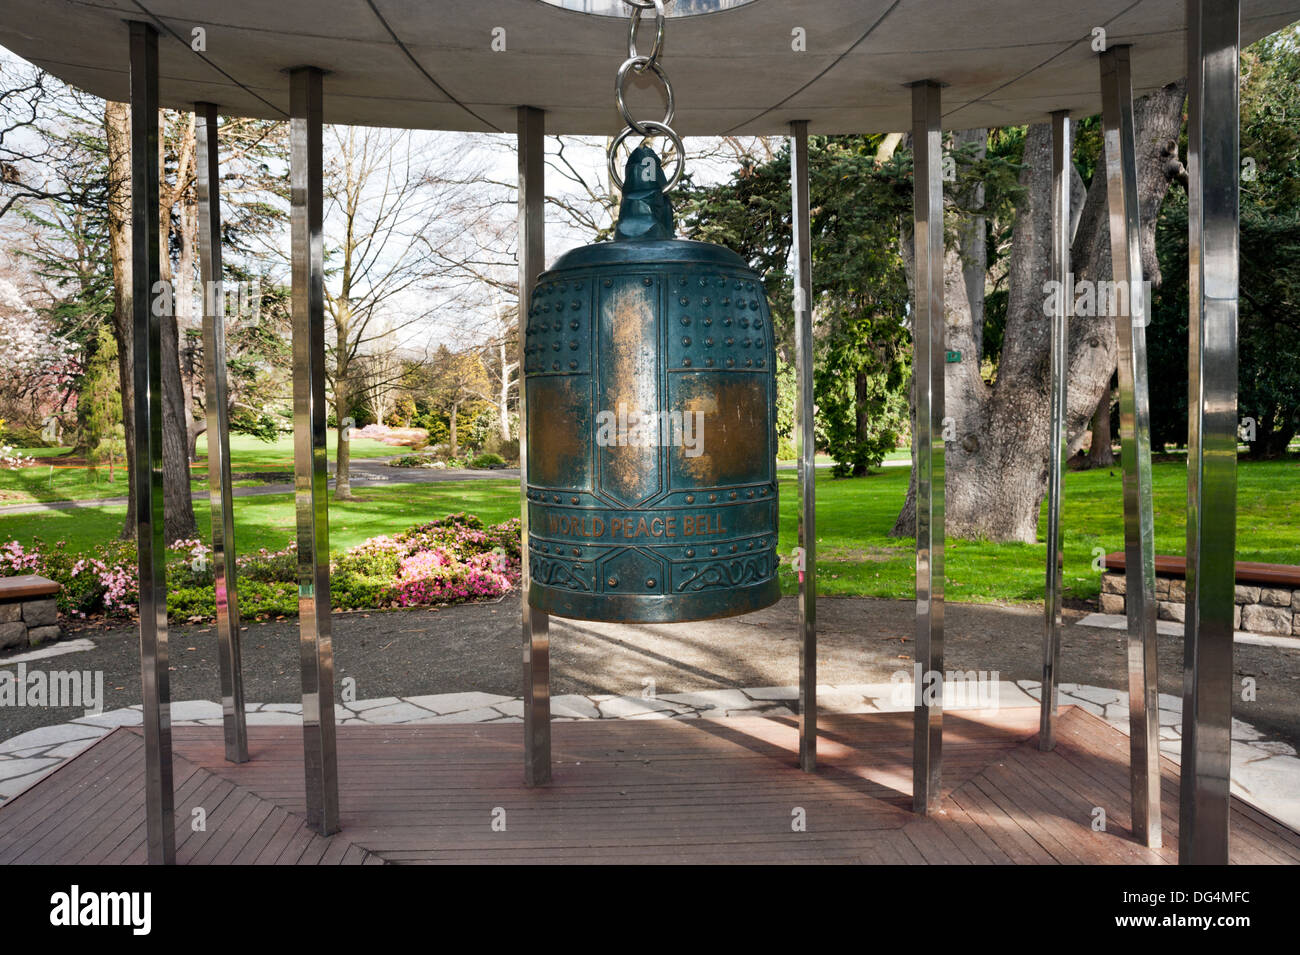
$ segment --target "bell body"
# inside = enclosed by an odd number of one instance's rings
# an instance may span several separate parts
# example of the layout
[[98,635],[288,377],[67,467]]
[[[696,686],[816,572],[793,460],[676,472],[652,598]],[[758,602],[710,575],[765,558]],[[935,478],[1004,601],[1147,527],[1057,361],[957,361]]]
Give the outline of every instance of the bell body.
[[648,623],[699,620],[734,615],[766,607],[778,599],[774,348],[769,311],[760,277],[738,255],[717,245],[666,238],[632,239],[586,246],[562,256],[534,287],[525,328],[526,447],[530,605],[557,616],[593,620]]

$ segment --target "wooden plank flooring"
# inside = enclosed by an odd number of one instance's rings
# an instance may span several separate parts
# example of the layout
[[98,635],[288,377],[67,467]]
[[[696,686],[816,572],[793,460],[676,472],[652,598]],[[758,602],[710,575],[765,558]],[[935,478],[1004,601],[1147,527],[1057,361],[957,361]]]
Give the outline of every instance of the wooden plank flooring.
[[[250,727],[250,763],[226,764],[220,727],[184,727],[174,730],[178,862],[194,864],[298,864],[634,862],[1028,864],[1159,864],[1177,861],[1177,766],[1163,762],[1164,849],[1150,850],[1133,843],[1128,827],[1128,738],[1080,709],[1063,710],[1054,753],[1038,752],[1036,707],[945,714],[943,810],[927,818],[911,813],[911,714],[830,715],[821,720],[818,774],[799,772],[794,719],[572,721],[553,725],[554,780],[547,788],[523,787],[520,724],[339,727],[338,734],[342,832],[323,839],[304,825],[301,734],[293,727]],[[143,740],[138,728],[120,728],[0,808],[0,863],[139,863],[144,861]],[[1300,834],[1234,801],[1233,862],[1300,864]],[[1105,831],[1092,828],[1100,809],[1105,815]]]

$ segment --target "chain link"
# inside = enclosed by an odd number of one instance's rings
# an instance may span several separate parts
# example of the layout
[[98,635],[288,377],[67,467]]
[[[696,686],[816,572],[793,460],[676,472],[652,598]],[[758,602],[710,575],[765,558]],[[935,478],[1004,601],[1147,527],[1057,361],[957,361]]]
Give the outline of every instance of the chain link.
[[[673,0],[623,0],[631,8],[627,46],[628,57],[619,68],[616,77],[616,104],[626,127],[612,142],[606,159],[613,179],[621,192],[624,185],[617,171],[616,154],[619,147],[632,132],[644,137],[661,135],[669,139],[675,147],[678,163],[674,174],[662,190],[666,193],[671,190],[680,179],[684,166],[684,151],[680,137],[671,127],[675,114],[675,98],[671,83],[659,60],[663,48],[666,19],[666,4]],[[667,102],[666,114],[661,122],[646,120],[638,121],[632,116],[626,102],[625,91],[628,76],[633,73],[643,74],[648,71],[653,74],[663,86]],[[636,42],[643,11],[654,9],[655,17],[655,40],[649,55],[638,53]]]

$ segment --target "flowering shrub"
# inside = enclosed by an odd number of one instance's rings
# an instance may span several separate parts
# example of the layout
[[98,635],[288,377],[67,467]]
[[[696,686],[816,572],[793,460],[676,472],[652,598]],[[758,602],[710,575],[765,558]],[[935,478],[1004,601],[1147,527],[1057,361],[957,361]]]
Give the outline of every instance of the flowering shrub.
[[[410,528],[398,534],[373,537],[337,556],[331,564],[331,599],[336,610],[403,607],[500,597],[512,589],[519,580],[521,548],[519,519],[488,527],[475,515],[457,513]],[[66,616],[83,619],[92,614],[129,617],[138,611],[137,553],[134,542],[112,541],[96,546],[90,554],[69,554],[63,541],[50,546],[35,538],[28,547],[15,540],[0,545],[0,576],[38,574],[60,583],[59,610]],[[280,551],[260,550],[237,559],[239,613],[246,619],[297,614],[297,546],[292,541]],[[176,540],[166,553],[168,617],[177,622],[199,622],[215,616],[212,550],[200,540]]]
[[253,554],[237,557],[236,562],[239,579],[249,579],[267,583],[276,582],[297,582],[297,558],[296,541],[291,541],[283,550],[272,552],[263,547]]

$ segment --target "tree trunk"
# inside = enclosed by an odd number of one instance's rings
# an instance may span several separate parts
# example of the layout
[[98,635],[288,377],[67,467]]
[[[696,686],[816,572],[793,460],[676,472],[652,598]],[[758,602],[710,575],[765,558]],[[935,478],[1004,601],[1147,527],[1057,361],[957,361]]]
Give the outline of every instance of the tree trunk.
[[120,537],[125,540],[134,539],[136,528],[135,489],[136,485],[135,452],[133,362],[133,315],[131,261],[131,208],[130,125],[129,108],[125,103],[105,102],[104,115],[108,169],[107,212],[109,242],[114,281],[113,331],[116,338],[128,485],[128,500],[125,521]]
[[[163,309],[160,318],[160,372],[162,384],[162,444],[164,499],[164,532],[167,543],[197,537],[197,527],[192,505],[188,447],[188,424],[180,361],[179,332],[176,314],[176,297],[169,250],[171,197],[161,197],[159,213],[160,219],[160,278],[164,285],[173,284],[172,307]],[[165,137],[160,136],[160,152],[164,152]],[[165,168],[165,155],[160,155],[160,168]],[[185,174],[178,171],[178,178]]]
[[[976,367],[963,352],[975,349],[970,310],[962,268],[960,245],[945,257],[948,349],[963,351],[962,361],[946,365],[946,414],[956,439],[946,443],[946,531],[951,537],[1034,542],[1046,485],[1049,427],[1050,326],[1044,313],[1045,285],[1050,269],[1051,135],[1046,123],[1028,128],[1020,182],[1026,189],[1018,204],[1009,259],[1009,295],[1004,345],[993,387],[982,386]],[[1154,250],[1156,217],[1169,184],[1170,143],[1176,143],[1181,124],[1184,86],[1180,81],[1145,97],[1135,104],[1142,251],[1145,271],[1154,286],[1160,281]],[[1067,433],[1080,432],[1092,416],[1114,370],[1116,349],[1113,316],[1072,318],[1069,337]],[[1099,281],[1111,278],[1104,159],[1091,184],[1073,243],[1074,272],[1078,281]],[[915,469],[907,500],[892,533],[898,537],[915,534]]]
[[518,363],[509,362],[509,355],[511,340],[503,337],[499,347],[501,369],[499,399],[499,429],[502,440],[508,442],[511,438],[509,406],[509,399],[511,388],[511,376]]
[[1086,468],[1103,468],[1113,466],[1116,462],[1113,450],[1113,440],[1111,426],[1111,409],[1113,397],[1112,391],[1108,386],[1099,401],[1091,421],[1092,438],[1086,461]]
[[454,458],[458,457],[458,402],[451,405],[449,420],[449,435],[450,457]]
[[[855,411],[857,447],[861,448],[865,446],[870,437],[870,433],[869,384],[867,371],[863,370],[858,373],[855,378]],[[867,463],[861,460],[854,460],[852,468],[852,477],[865,477],[868,473]]]
[[339,373],[336,377],[334,389],[335,407],[335,417],[338,424],[337,435],[335,481],[335,498],[339,500],[354,500],[350,483],[350,429],[345,425],[346,415],[350,400],[350,389],[342,366]]

